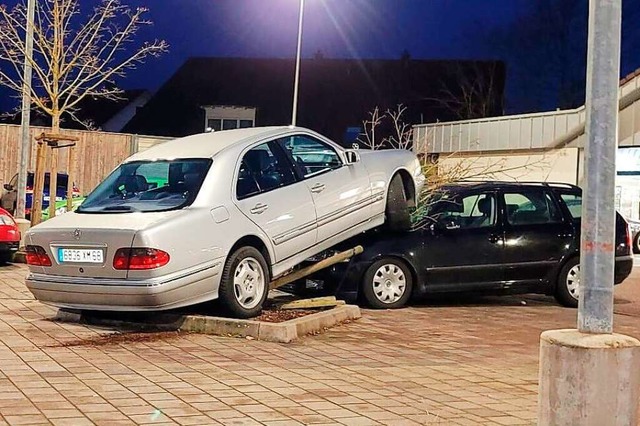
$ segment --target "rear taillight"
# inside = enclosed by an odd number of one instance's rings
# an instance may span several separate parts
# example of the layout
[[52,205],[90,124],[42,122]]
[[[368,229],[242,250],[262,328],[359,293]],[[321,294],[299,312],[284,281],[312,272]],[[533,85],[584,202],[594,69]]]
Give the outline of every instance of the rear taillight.
[[43,266],[48,267],[52,266],[51,260],[47,254],[43,247],[39,246],[28,245],[26,248],[26,260],[28,265],[37,266]]
[[630,226],[627,222],[626,231],[626,239],[627,247],[631,248],[632,246],[632,235],[630,227]]
[[147,270],[159,268],[166,265],[169,262],[170,258],[169,254],[159,249],[147,248],[122,248],[116,251],[113,261],[113,267],[117,270]]

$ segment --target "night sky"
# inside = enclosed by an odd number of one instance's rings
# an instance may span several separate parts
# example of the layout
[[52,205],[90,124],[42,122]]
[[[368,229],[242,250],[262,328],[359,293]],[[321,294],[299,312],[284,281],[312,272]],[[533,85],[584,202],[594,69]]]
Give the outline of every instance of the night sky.
[[[320,49],[326,57],[353,58],[398,58],[405,49],[416,59],[504,59],[507,63],[507,112],[519,112],[535,107],[525,106],[528,93],[540,91],[531,86],[530,77],[547,71],[523,67],[518,55],[518,43],[512,43],[508,48],[492,41],[492,33],[502,31],[503,41],[531,13],[533,4],[542,0],[306,0],[303,55],[309,57]],[[160,59],[151,59],[119,84],[124,88],[147,88],[155,91],[189,56],[294,57],[297,31],[298,0],[122,0],[126,4],[148,6],[154,25],[140,33],[140,39],[163,38],[170,43],[170,51]],[[630,25],[640,19],[640,1],[625,0],[625,20],[629,29],[625,30],[622,70],[623,75],[640,66],[640,25]],[[586,56],[586,29],[582,40],[580,33],[571,51],[580,58]],[[558,103],[552,95],[535,109],[554,109]],[[82,8],[96,4],[98,0],[81,0]],[[577,64],[577,75],[584,75],[584,64]],[[577,23],[586,28],[586,11]],[[0,0],[9,5],[17,0]],[[565,0],[545,0],[558,3]],[[538,52],[542,59],[546,54]]]
[[[530,0],[477,0],[473,1],[431,0],[306,0],[303,46],[303,55],[310,56],[320,49],[328,57],[383,58],[399,58],[405,48],[415,58],[433,59],[442,58],[481,58],[492,54],[474,35],[473,29],[480,21],[485,29],[507,23],[526,11]],[[224,56],[291,57],[295,54],[298,17],[298,0],[156,0],[151,6],[151,15],[154,22],[153,33],[166,39],[171,45],[170,53],[163,59],[148,66],[148,71],[134,75],[126,85],[134,85],[148,82],[157,85],[166,79],[188,56]],[[149,4],[149,0],[138,3]]]

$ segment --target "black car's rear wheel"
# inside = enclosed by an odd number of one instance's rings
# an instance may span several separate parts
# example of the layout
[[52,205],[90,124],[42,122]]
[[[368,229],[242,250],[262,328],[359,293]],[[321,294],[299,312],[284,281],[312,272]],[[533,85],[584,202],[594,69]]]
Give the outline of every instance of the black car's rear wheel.
[[578,303],[580,291],[580,261],[577,257],[569,260],[562,269],[559,275],[555,293],[555,297],[558,302],[564,306],[574,308],[578,307]]
[[406,305],[411,296],[413,284],[412,276],[411,272],[404,262],[398,259],[390,258],[386,258],[378,261],[369,267],[364,276],[362,287],[362,293],[368,305],[377,309],[393,309],[400,308]]
[[390,183],[387,197],[387,201],[385,213],[389,228],[394,231],[405,231],[411,229],[411,215],[409,199],[408,199],[401,176],[397,173],[392,179]]
[[254,247],[247,246],[238,249],[227,260],[223,272],[219,290],[219,296],[229,314],[238,318],[251,318],[259,315],[268,294],[270,279],[268,266],[262,253]]

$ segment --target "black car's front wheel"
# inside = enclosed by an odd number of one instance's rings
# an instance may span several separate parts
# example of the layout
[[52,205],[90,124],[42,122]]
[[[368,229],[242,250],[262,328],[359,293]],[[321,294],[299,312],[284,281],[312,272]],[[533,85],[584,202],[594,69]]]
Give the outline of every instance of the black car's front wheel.
[[225,309],[233,316],[237,318],[251,318],[259,315],[268,294],[270,281],[268,267],[263,255],[260,251],[253,247],[248,246],[237,249],[227,260],[223,272],[219,290],[219,295]]
[[574,308],[578,307],[578,303],[580,291],[580,261],[577,257],[569,260],[562,269],[559,275],[555,293],[555,297],[558,302],[564,306]]
[[393,309],[400,308],[406,305],[411,296],[413,284],[411,272],[404,262],[398,259],[390,258],[386,258],[378,261],[369,267],[364,276],[362,287],[362,293],[368,305],[373,308],[380,309]]
[[640,254],[640,232],[638,232],[635,237],[633,241],[633,250],[634,254]]

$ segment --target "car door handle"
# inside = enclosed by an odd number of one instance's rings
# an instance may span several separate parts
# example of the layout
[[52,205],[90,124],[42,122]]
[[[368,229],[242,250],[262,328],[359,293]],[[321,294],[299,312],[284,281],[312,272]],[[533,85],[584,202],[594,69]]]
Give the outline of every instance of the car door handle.
[[325,184],[319,183],[317,184],[316,184],[312,187],[311,188],[311,192],[314,193],[318,193],[322,192],[325,188]]
[[262,204],[263,203],[259,203],[255,206],[249,211],[253,214],[261,214],[265,212],[268,208],[268,205]]

